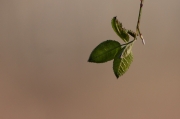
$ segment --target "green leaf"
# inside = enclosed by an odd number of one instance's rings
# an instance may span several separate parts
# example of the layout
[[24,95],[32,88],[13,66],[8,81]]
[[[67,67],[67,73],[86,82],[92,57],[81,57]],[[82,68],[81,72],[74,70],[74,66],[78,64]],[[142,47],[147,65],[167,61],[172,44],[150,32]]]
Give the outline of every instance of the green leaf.
[[121,46],[119,42],[111,40],[106,40],[108,41],[105,41],[99,44],[92,52],[89,58],[88,62],[101,63],[103,63],[111,60],[114,59],[114,58],[118,52],[119,50],[120,48],[121,50]]
[[[116,76],[118,78],[124,74],[129,68],[131,63],[132,63],[133,59],[132,51],[128,56],[121,58],[120,59],[118,54],[117,54],[114,59],[113,63],[113,67],[114,73]],[[119,51],[122,52],[122,50]]]
[[129,36],[127,32],[129,31],[127,30],[126,29],[122,27],[122,23],[119,22],[116,17],[114,17],[111,22],[112,27],[113,29],[116,33],[124,42],[128,42],[129,40]]
[[119,58],[120,56],[120,58],[127,57],[132,51],[133,42],[132,42],[128,44],[122,48]]

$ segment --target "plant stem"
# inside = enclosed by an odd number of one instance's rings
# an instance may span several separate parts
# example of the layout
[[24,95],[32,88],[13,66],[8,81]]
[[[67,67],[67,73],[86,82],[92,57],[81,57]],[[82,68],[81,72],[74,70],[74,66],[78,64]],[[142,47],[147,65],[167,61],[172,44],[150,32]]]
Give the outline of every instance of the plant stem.
[[127,45],[134,42],[135,40],[134,38],[133,40],[127,43],[120,45],[122,46]]
[[137,35],[139,35],[142,40],[143,44],[145,44],[145,41],[141,33],[139,28],[140,24],[140,22],[142,11],[143,4],[144,0],[139,0],[141,1],[140,6],[138,19],[137,24],[136,31]]

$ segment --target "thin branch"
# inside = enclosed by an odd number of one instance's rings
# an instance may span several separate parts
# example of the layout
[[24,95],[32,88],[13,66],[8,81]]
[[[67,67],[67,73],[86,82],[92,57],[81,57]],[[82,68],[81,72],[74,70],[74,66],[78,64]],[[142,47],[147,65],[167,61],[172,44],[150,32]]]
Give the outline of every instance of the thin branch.
[[129,44],[134,42],[135,40],[134,38],[133,40],[127,43],[120,45],[122,46],[126,45],[125,46]]
[[139,0],[141,1],[140,6],[138,19],[137,24],[136,31],[137,35],[139,35],[142,40],[143,44],[145,44],[145,41],[141,33],[139,28],[140,24],[140,22],[142,11],[143,4],[144,0]]

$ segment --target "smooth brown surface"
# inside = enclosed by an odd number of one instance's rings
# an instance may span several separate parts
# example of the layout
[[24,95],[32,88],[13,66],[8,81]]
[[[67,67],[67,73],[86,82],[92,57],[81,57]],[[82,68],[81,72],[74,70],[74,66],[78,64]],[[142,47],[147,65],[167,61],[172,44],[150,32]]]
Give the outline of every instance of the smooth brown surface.
[[120,40],[111,27],[111,19],[116,15],[125,27],[130,29],[135,30],[140,0],[135,0],[62,0],[1,0],[0,5],[0,119],[180,119],[180,75],[179,71],[180,67],[180,29],[180,0],[145,0],[140,27],[146,42],[144,47],[139,39],[133,47],[134,60],[128,72],[117,80],[112,71],[112,61],[102,64],[95,64],[87,62],[89,56],[94,47],[103,41],[109,39]]

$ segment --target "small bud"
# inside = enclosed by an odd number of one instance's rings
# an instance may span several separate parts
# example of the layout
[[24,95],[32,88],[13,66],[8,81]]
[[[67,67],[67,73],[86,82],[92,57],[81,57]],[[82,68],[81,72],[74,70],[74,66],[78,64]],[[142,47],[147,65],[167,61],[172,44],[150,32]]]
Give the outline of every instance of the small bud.
[[133,37],[135,38],[136,37],[136,33],[130,30],[128,30],[128,34],[129,34]]

